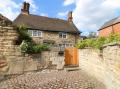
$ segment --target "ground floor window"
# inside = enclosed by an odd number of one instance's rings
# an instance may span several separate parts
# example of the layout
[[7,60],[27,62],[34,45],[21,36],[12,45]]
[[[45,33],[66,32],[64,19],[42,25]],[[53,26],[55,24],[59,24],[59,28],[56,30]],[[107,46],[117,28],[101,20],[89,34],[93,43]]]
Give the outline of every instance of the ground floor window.
[[59,44],[60,47],[65,47],[63,48],[69,47],[73,47],[73,44]]

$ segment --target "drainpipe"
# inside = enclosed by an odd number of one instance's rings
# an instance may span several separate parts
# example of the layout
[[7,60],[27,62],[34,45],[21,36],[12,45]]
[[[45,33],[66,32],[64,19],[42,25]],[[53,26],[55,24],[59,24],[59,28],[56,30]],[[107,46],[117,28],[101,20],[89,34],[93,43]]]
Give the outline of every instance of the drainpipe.
[[112,32],[114,35],[114,29],[112,24]]

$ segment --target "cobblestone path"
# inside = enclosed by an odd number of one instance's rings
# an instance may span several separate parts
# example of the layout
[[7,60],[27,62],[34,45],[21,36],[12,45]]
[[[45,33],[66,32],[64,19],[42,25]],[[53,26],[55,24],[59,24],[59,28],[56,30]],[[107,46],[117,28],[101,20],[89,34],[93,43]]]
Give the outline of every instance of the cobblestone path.
[[80,71],[73,71],[69,72],[61,71],[53,71],[51,72],[32,72],[21,75],[15,78],[9,79],[0,83],[0,89],[106,89],[104,85],[103,84],[99,82],[95,79],[91,77],[90,77],[84,73]]

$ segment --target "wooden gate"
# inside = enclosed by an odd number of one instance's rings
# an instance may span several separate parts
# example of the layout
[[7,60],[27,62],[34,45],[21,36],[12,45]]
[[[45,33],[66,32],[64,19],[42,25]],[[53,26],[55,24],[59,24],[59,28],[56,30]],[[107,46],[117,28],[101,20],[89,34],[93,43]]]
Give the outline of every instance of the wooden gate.
[[66,48],[65,51],[65,65],[69,65],[78,66],[79,65],[78,54],[78,49],[76,48]]

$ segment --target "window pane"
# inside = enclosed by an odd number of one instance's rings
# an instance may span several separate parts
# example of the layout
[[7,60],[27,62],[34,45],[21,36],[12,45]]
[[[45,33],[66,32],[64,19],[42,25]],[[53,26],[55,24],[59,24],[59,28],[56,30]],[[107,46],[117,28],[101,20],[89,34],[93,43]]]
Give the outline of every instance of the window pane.
[[59,38],[62,38],[62,32],[59,33]]
[[32,35],[32,30],[28,30],[28,33],[31,37]]
[[64,32],[59,32],[59,38],[67,38],[67,34]]
[[66,34],[63,34],[63,38],[66,38]]
[[34,30],[33,32],[33,36],[38,36],[38,31]]
[[42,37],[42,32],[40,31],[38,31],[38,36],[41,37]]

